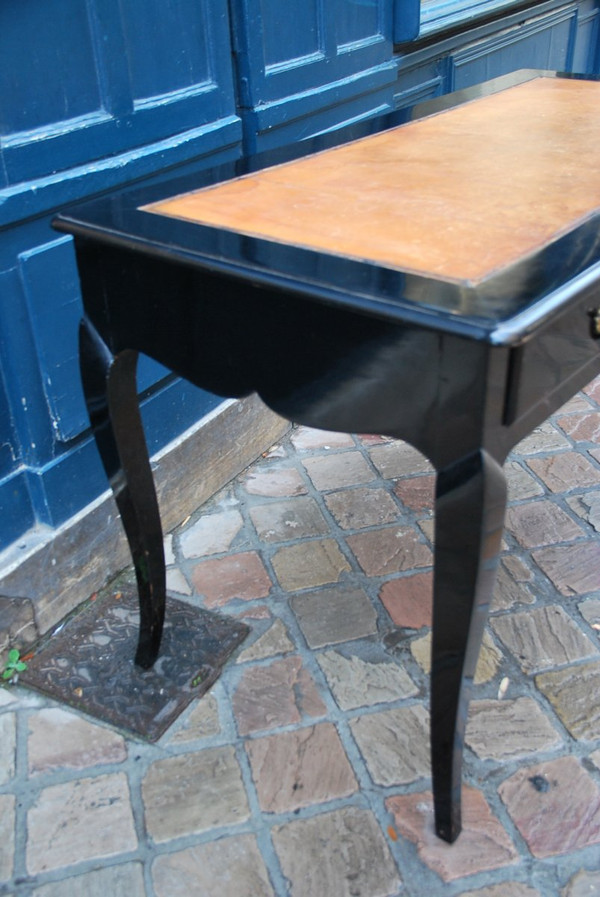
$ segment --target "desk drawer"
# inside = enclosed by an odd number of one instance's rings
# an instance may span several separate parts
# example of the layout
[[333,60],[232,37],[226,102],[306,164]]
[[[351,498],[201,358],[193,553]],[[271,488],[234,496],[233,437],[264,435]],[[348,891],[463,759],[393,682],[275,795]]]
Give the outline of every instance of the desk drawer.
[[545,403],[549,404],[548,415],[560,404],[560,399],[556,405],[556,397],[568,392],[567,398],[591,380],[600,370],[600,295],[597,290],[590,290],[587,295],[555,317],[545,326],[531,336],[528,341],[512,350],[505,418],[505,423],[510,425],[539,404]]

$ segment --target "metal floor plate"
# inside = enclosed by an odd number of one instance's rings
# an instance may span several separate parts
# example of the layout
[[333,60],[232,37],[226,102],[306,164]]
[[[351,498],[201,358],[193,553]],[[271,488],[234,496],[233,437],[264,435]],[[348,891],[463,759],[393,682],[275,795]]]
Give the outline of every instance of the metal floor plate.
[[193,699],[202,696],[218,678],[226,661],[247,636],[249,628],[246,624],[190,605],[169,596],[160,655],[152,670],[142,670],[133,663],[138,637],[138,601],[136,587],[128,585],[116,590],[107,591],[69,620],[37,650],[19,679],[20,683],[129,733],[155,742]]

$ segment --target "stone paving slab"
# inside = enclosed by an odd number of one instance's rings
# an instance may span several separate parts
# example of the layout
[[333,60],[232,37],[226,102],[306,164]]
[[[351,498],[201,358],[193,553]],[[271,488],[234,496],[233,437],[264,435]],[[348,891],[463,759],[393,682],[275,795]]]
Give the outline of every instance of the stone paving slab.
[[409,446],[380,436],[333,434],[299,427],[165,538],[170,582],[190,605],[218,610],[250,625],[252,631],[205,698],[191,704],[155,744],[146,743],[18,686],[0,690],[0,893],[6,897],[181,897],[542,897],[593,897],[600,894],[600,638],[600,449],[593,446],[600,418],[600,378],[517,446],[508,461],[509,523],[467,725],[464,776],[464,829],[454,846],[438,841],[433,830],[428,734],[434,478],[429,461]]

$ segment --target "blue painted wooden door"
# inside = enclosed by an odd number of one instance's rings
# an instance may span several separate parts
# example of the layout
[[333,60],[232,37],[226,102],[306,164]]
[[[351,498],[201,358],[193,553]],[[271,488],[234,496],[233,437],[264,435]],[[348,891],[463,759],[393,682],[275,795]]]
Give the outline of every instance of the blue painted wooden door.
[[[77,358],[77,331],[81,308],[77,275],[70,239],[58,236],[49,226],[54,211],[76,200],[181,166],[199,166],[241,151],[241,123],[236,108],[227,0],[22,0],[0,4],[0,548],[33,523],[59,524],[99,494],[106,486],[91,441],[80,387]],[[167,372],[147,360],[140,366],[140,390],[153,393],[146,405],[152,449],[174,437],[218,400],[167,376]]]
[[393,0],[242,0],[231,0],[234,29],[234,45],[239,73],[239,97],[246,125],[247,150],[252,151],[303,138],[325,129],[390,108],[397,71],[393,56]]

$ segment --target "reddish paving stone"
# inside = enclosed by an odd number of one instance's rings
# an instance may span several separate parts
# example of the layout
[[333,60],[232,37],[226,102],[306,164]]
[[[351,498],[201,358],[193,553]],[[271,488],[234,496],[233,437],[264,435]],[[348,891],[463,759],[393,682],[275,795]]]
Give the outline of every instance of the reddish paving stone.
[[193,568],[192,579],[196,591],[205,597],[205,607],[211,608],[223,605],[233,599],[251,600],[268,597],[272,584],[270,578],[257,552],[247,552],[232,555],[222,558],[202,561]]
[[250,661],[262,660],[280,654],[286,654],[295,650],[294,644],[290,638],[285,624],[279,619],[274,619],[266,631],[259,633],[256,639],[237,655],[236,664],[243,663]]
[[350,571],[350,565],[333,539],[325,539],[304,542],[280,548],[272,557],[272,564],[279,583],[286,590],[292,592],[339,581],[342,573]]
[[429,723],[429,715],[422,703],[411,706],[391,709],[370,714],[365,714],[356,719],[350,721],[351,730],[363,757],[372,780],[379,785],[387,786],[411,783],[430,774]]
[[365,706],[394,702],[400,699],[416,696],[418,688],[403,668],[398,663],[365,661],[356,656],[347,657],[336,651],[330,650],[319,655],[317,659],[327,679],[328,684],[339,707],[345,711]]
[[533,559],[561,593],[566,596],[584,594],[598,589],[598,571],[600,567],[600,541],[596,540],[565,546],[554,546],[533,552]]
[[250,516],[260,539],[264,542],[276,542],[293,540],[312,536],[323,535],[329,531],[329,526],[315,501],[307,497],[298,497],[256,506],[250,509]]
[[244,487],[248,493],[269,497],[290,497],[307,493],[307,488],[299,472],[292,468],[278,470],[264,471],[254,471],[250,473],[244,482]]
[[417,845],[418,853],[422,861],[447,883],[462,877],[510,865],[517,861],[518,855],[508,835],[497,818],[492,813],[481,791],[465,786],[462,791],[462,811],[463,829],[458,839],[451,846],[436,836],[434,828],[432,794],[428,792],[394,796],[386,800],[386,808],[393,814],[395,825],[399,833]]
[[310,818],[295,820],[272,830],[273,843],[289,886],[289,897],[396,897],[401,883],[396,868],[381,830],[371,812],[350,806],[332,812],[319,814]]
[[531,604],[535,602],[535,596],[528,583],[533,583],[534,577],[533,573],[521,559],[515,556],[509,556],[502,559],[498,569],[491,607],[492,611],[506,610],[511,608],[516,604]]
[[551,605],[518,613],[503,615],[493,619],[492,626],[495,632],[516,658],[523,671],[528,673],[574,662],[598,654],[597,648],[564,610],[561,606]]
[[14,795],[10,794],[0,794],[0,835],[2,846],[0,853],[0,881],[4,882],[12,877],[14,862],[15,836],[15,817],[16,799]]
[[[474,684],[478,685],[492,680],[499,670],[502,659],[502,655],[486,630],[483,635],[474,678]],[[423,636],[412,640],[410,644],[411,653],[426,674],[430,674],[431,666],[431,630]]]
[[[156,857],[152,865],[153,884],[157,897],[236,897],[247,895],[254,897],[274,897],[274,892],[269,882],[269,876],[253,835],[238,835],[222,838],[216,841],[192,846],[180,851]],[[113,890],[112,893],[136,897],[127,890]]]
[[504,471],[506,476],[508,491],[508,502],[520,501],[535,497],[544,494],[544,488],[535,479],[530,472],[526,471],[520,462],[513,460],[508,460],[504,466]]
[[330,490],[367,483],[375,480],[375,474],[363,456],[357,451],[352,451],[317,457],[306,458],[303,462],[308,474],[316,489],[323,491]]
[[350,434],[323,430],[305,427],[301,427],[292,431],[290,438],[291,442],[295,449],[299,451],[307,450],[354,447],[354,440]]
[[232,745],[224,746],[170,756],[151,763],[142,781],[141,790],[146,830],[155,843],[164,843],[224,826],[236,825],[249,819],[250,811],[239,765]]
[[382,476],[389,479],[407,476],[425,472],[429,473],[432,469],[432,465],[424,455],[407,443],[396,441],[388,444],[372,448],[369,453],[372,461]]
[[593,492],[589,491],[585,494],[576,495],[567,498],[567,502],[574,512],[589,524],[595,531],[600,533],[600,491],[597,490]]
[[555,493],[562,492],[575,488],[593,486],[600,483],[600,470],[579,453],[575,452],[561,452],[545,458],[532,458],[527,461],[528,465],[543,481],[550,490]]
[[583,392],[597,402],[600,403],[600,377],[595,378],[588,386],[583,389]]
[[415,511],[422,511],[433,509],[435,498],[435,483],[436,479],[435,475],[426,475],[410,477],[398,480],[394,488],[395,493],[405,506]]
[[598,443],[600,440],[600,412],[591,411],[572,414],[558,418],[557,422],[561,429],[572,439],[578,441],[588,441]]
[[[123,738],[115,732],[93,724],[71,712],[55,707],[48,707],[41,710],[29,717],[28,760],[30,774],[45,773],[59,769],[82,769],[100,764],[117,763],[123,762],[127,756],[126,744]],[[2,744],[7,744],[3,738]]]
[[573,876],[561,892],[561,897],[600,897],[600,871],[589,871],[582,869]]
[[600,791],[592,778],[574,757],[564,757],[519,770],[499,787],[499,793],[509,813],[534,856],[541,858],[565,854],[600,842]]
[[32,876],[88,860],[98,861],[137,849],[138,843],[130,800],[129,783],[124,773],[74,780],[49,786],[40,792],[27,815],[27,871]]
[[398,518],[398,508],[391,497],[383,487],[358,487],[356,488],[331,493],[325,496],[326,505],[342,529],[348,530],[380,525],[393,522]]
[[388,581],[382,587],[379,593],[379,598],[396,626],[411,629],[418,629],[431,625],[432,619],[433,591],[433,572],[427,572]]
[[514,454],[521,455],[527,455],[550,451],[563,448],[570,448],[570,444],[563,434],[549,421],[547,421],[536,429],[527,437],[519,442],[514,450]]
[[525,548],[533,548],[576,539],[582,535],[582,530],[564,511],[549,501],[535,501],[509,508],[507,512],[506,523],[507,528]]
[[388,527],[348,536],[346,540],[365,573],[370,576],[381,576],[416,568],[430,566],[434,560],[429,547],[421,541],[417,530],[411,527]]
[[600,637],[600,598],[596,599],[592,598],[578,604],[578,608],[584,618],[598,633],[598,637]]
[[465,741],[468,745],[480,758],[503,761],[548,749],[561,744],[561,739],[538,704],[532,698],[522,697],[514,700],[490,700],[472,701],[470,705]]
[[[30,892],[33,897],[105,897],[110,894],[129,897],[147,897],[144,879],[143,863],[137,861],[131,862],[120,862],[116,865],[93,869],[87,872],[66,878],[53,881],[36,888]],[[170,897],[179,897],[173,891]]]
[[536,677],[536,686],[548,699],[564,725],[574,738],[593,741],[600,738],[600,660],[588,663],[574,665],[561,670],[552,670]]
[[541,897],[540,892],[520,882],[509,880],[498,884],[471,891],[464,892],[462,897]]
[[221,553],[229,550],[235,537],[243,527],[243,518],[237,509],[216,514],[205,515],[184,531],[179,537],[179,542],[182,553],[185,558],[193,558],[208,555]]
[[300,657],[290,657],[276,660],[268,665],[253,667],[245,670],[234,694],[232,704],[239,731],[243,735],[257,731],[300,722],[303,714],[310,716],[319,716],[326,713],[326,708],[319,695],[313,679],[303,666]]
[[267,736],[250,741],[246,745],[260,806],[264,812],[275,813],[288,812],[317,803],[348,796],[358,790],[357,782],[334,725],[326,722],[311,727]]
[[555,412],[554,416],[577,412],[588,411],[592,410],[593,407],[582,391],[575,395],[569,400],[559,409]]
[[362,589],[345,586],[334,587],[291,597],[290,603],[310,648],[317,648],[367,636],[377,634],[377,615],[368,597]]
[[171,744],[186,744],[221,733],[218,706],[215,697],[210,693],[203,696],[201,700],[193,703],[190,712],[185,716],[183,724],[172,735],[170,731],[167,736]]
[[396,441],[391,437],[382,435],[370,434],[360,434],[358,437],[361,443],[367,446],[372,446],[390,443]]

